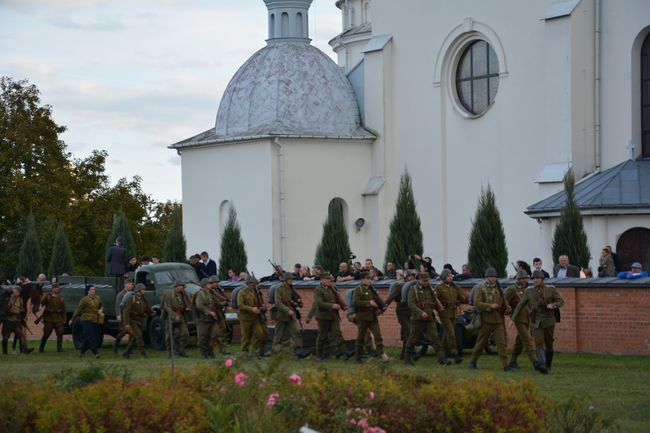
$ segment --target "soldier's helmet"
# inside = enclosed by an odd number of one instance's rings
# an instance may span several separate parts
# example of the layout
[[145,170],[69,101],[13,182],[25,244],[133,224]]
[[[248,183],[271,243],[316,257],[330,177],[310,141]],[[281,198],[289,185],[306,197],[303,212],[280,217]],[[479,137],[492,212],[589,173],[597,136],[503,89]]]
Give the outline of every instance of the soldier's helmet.
[[448,276],[452,274],[450,270],[448,269],[443,269],[440,275],[440,279],[443,281],[445,281]]
[[139,292],[139,291],[147,289],[146,288],[146,287],[143,283],[139,283],[135,285],[135,292]]
[[428,272],[421,272],[419,275],[419,280],[423,282],[428,283],[430,280],[430,276]]
[[329,272],[325,272],[321,274],[320,278],[321,280],[326,279],[330,280],[334,278],[332,276]]
[[293,274],[292,274],[289,272],[285,272],[283,276],[282,277],[282,281],[286,282],[289,281],[293,281]]
[[214,275],[210,277],[209,280],[210,283],[219,283],[219,278],[215,275]]
[[538,270],[534,270],[536,271],[533,271],[532,276],[533,279],[538,278],[544,279],[544,275],[542,271]]
[[517,279],[521,279],[525,278],[528,279],[529,277],[529,276],[525,270],[522,270],[518,271],[515,278]]
[[200,281],[200,283],[201,287],[205,287],[206,285],[210,284],[209,278],[202,278]]
[[485,273],[485,277],[498,277],[496,269],[492,267],[490,267],[486,269]]
[[180,280],[175,280],[174,283],[174,287],[180,287],[178,286],[185,287],[186,283]]
[[360,278],[363,279],[369,279],[370,277],[370,273],[365,271],[360,273]]
[[257,278],[251,275],[246,278],[246,283],[249,284],[257,284],[258,282]]

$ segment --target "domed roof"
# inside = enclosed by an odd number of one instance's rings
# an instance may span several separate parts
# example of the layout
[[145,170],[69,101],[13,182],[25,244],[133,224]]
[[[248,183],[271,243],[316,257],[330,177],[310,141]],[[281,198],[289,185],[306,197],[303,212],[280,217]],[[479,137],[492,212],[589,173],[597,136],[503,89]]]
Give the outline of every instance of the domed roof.
[[308,43],[284,41],[271,43],[254,54],[234,75],[223,94],[216,119],[215,134],[220,138],[261,135],[363,136],[372,135],[360,127],[359,109],[352,86],[342,71],[328,56]]

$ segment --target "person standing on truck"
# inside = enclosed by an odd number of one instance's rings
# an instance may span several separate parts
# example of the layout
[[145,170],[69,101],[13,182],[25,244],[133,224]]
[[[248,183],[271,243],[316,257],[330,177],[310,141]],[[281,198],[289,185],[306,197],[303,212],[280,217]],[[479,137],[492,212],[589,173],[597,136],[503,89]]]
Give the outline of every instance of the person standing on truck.
[[146,316],[155,314],[148,304],[144,296],[146,286],[140,283],[135,286],[134,295],[130,296],[127,300],[122,312],[123,316],[122,318],[125,330],[129,336],[129,341],[126,349],[122,356],[128,359],[135,345],[143,358],[148,358],[145,349],[143,334],[144,323]]
[[173,346],[175,354],[181,357],[187,357],[185,351],[185,347],[189,334],[186,319],[186,313],[191,311],[191,301],[185,291],[186,283],[179,280],[175,281],[173,290],[169,290],[164,293],[161,299],[161,303],[162,313],[161,318],[165,325],[165,336],[168,355],[172,357],[172,337],[173,339]]
[[108,276],[120,277],[120,284],[126,272],[128,262],[128,257],[126,248],[123,245],[123,238],[118,236],[115,241],[114,245],[109,248],[107,252],[106,261],[108,264]]
[[77,317],[81,316],[82,338],[82,346],[80,350],[80,357],[84,356],[88,349],[95,355],[95,358],[99,358],[98,345],[101,331],[101,327],[104,321],[103,303],[100,297],[96,295],[96,289],[94,285],[88,285],[86,288],[86,296],[81,299],[79,304],[75,310],[70,321],[69,325],[72,325]]
[[117,294],[115,304],[116,318],[119,323],[119,329],[117,334],[113,343],[113,349],[114,353],[118,352],[119,345],[122,339],[127,333],[124,324],[122,311],[126,303],[128,297],[127,294],[132,293],[134,286],[132,278],[126,278],[124,284],[124,289]]

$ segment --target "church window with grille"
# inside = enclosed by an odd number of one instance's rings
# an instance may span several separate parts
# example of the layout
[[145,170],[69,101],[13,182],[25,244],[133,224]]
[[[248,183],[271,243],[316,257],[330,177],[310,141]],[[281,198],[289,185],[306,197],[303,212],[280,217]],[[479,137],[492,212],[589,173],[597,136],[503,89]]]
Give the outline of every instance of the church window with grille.
[[499,83],[499,60],[493,48],[485,40],[475,40],[463,50],[459,60],[456,72],[456,89],[459,102],[466,111],[474,115],[479,115],[483,113],[493,104]]

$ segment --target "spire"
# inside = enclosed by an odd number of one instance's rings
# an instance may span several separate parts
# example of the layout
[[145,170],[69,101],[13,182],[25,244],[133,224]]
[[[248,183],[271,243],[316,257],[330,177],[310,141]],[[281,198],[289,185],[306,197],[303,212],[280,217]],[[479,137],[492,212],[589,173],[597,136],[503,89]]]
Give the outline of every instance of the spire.
[[269,36],[267,42],[291,40],[301,40],[305,42],[310,42],[308,30],[308,10],[313,0],[264,0],[268,10]]

